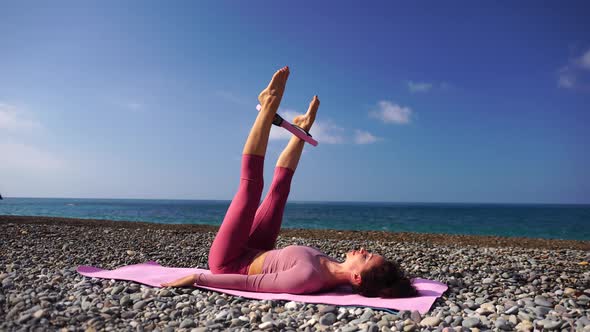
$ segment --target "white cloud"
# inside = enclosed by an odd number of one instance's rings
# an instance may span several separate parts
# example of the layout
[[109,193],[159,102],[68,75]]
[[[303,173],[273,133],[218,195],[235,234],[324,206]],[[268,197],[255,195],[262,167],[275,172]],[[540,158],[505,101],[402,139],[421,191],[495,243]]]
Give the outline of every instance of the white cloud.
[[105,101],[110,107],[121,110],[140,113],[148,109],[147,105],[143,102],[139,100],[134,98],[116,97],[106,97]]
[[[319,121],[316,119],[310,132],[315,140],[324,144],[340,144],[346,141],[343,135],[344,129],[329,121]],[[289,140],[292,136],[291,132],[273,125],[269,137],[270,140]],[[302,114],[292,110],[279,110],[279,114],[286,120],[292,123],[293,118]]]
[[31,135],[44,127],[28,112],[21,108],[5,103],[0,103],[0,131],[3,135],[0,141],[0,155],[3,159],[0,163],[0,171],[13,171],[19,173],[29,171],[51,171],[61,169],[66,165],[63,161],[52,154],[39,148],[34,144],[21,142],[31,140]]
[[141,111],[145,109],[145,106],[141,103],[133,101],[123,104],[125,105],[122,105],[129,110],[134,111]]
[[427,92],[432,89],[433,85],[432,83],[408,81],[407,83],[409,91],[412,92]]
[[20,143],[8,142],[0,142],[0,155],[3,156],[2,161],[0,164],[0,170],[35,171],[53,171],[61,169],[65,166],[65,162],[47,152],[30,145]]
[[590,69],[590,49],[583,53],[582,55],[569,60],[568,64],[562,67],[558,72],[558,78],[557,85],[562,88],[579,90],[590,91],[590,73],[586,72]]
[[[360,130],[358,129],[354,130],[354,134],[347,135],[345,128],[339,126],[330,120],[315,120],[310,133],[321,144],[343,144],[352,142],[356,144],[369,144],[381,140],[381,138],[379,138],[366,131]],[[292,136],[291,132],[273,125],[268,139],[272,141],[283,140],[289,140]],[[296,116],[303,115],[293,110],[279,110],[279,114],[286,120],[292,123],[292,121]]]
[[[274,125],[271,127],[271,131],[269,136],[269,140],[288,140],[291,138],[292,134],[288,131],[283,128],[279,128],[279,127]],[[280,111],[279,113],[284,119],[289,121],[290,123],[294,117],[302,114],[289,110],[287,111]],[[315,128],[315,123],[313,128],[314,130]]]
[[[315,128],[316,132],[313,132],[314,129],[312,128],[312,134],[317,140],[327,144],[341,144],[346,142],[346,140],[342,133],[346,130],[345,129],[334,124],[330,122],[322,122]],[[313,125],[316,126],[316,124]]]
[[29,131],[36,129],[40,129],[42,127],[38,122],[27,117],[26,113],[14,106],[3,103],[0,103],[0,129],[16,132]]
[[560,73],[558,80],[558,85],[559,87],[568,88],[573,88],[575,84],[575,77],[566,69],[568,68],[564,68]]
[[355,130],[355,136],[354,140],[356,144],[368,144],[373,143],[379,140],[380,139],[370,133],[362,130]]
[[579,62],[580,66],[583,68],[590,70],[590,49],[589,49],[580,57]]
[[380,110],[371,112],[369,114],[370,117],[373,117],[378,119],[385,123],[406,124],[410,122],[413,111],[410,107],[403,107],[397,104],[387,101],[380,101],[378,104]]

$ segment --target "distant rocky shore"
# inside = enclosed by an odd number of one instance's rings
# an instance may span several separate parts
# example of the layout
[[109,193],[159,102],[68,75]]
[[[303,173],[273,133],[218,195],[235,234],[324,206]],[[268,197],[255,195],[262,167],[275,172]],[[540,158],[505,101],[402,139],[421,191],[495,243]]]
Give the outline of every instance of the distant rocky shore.
[[449,290],[435,302],[430,312],[425,315],[414,312],[404,311],[394,314],[372,309],[340,307],[281,301],[262,301],[239,298],[195,288],[163,289],[148,287],[131,282],[86,278],[74,272],[78,265],[92,265],[110,269],[125,265],[154,260],[165,266],[192,267],[207,267],[207,253],[217,227],[201,225],[170,225],[147,223],[41,217],[0,216],[0,331],[56,330],[87,331],[100,330],[173,331],[272,330],[295,331],[509,331],[514,330],[581,331],[590,332],[590,241],[555,240],[434,234],[323,230],[284,230],[279,238],[278,247],[294,244],[315,246],[333,257],[341,257],[348,249],[364,247],[396,260],[412,276],[437,280],[449,284]]
[[[572,249],[590,251],[590,240],[586,241],[516,237],[461,235],[425,233],[375,231],[356,231],[321,229],[283,229],[281,235],[285,237],[298,237],[312,239],[333,239],[366,240],[390,242],[406,242],[440,244],[469,245],[491,247],[511,247],[541,249]],[[8,222],[30,224],[38,224],[80,226],[89,226],[119,228],[148,228],[156,230],[167,230],[179,232],[217,232],[218,226],[191,224],[162,224],[146,222],[126,222],[107,220],[33,216],[8,216],[0,215],[0,222]]]

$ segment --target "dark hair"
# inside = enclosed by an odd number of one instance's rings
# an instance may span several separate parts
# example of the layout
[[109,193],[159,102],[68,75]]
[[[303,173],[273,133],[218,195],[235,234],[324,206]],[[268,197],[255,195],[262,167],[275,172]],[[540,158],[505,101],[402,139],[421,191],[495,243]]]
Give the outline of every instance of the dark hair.
[[381,264],[361,273],[361,284],[357,286],[355,285],[352,286],[354,292],[367,297],[399,298],[412,297],[419,295],[416,289],[411,283],[411,280],[408,278],[397,264],[391,261],[386,261],[382,264]]

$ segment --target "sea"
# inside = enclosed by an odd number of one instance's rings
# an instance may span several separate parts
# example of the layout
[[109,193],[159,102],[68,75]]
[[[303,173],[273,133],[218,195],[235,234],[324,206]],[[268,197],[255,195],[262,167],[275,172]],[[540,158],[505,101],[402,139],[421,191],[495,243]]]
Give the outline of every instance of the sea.
[[[590,241],[590,205],[513,204],[404,203],[368,202],[302,202],[294,201],[287,203],[284,213],[282,228],[357,230],[455,234],[581,240]],[[149,222],[167,224],[197,224],[220,225],[231,201],[195,200],[104,199],[44,198],[8,198],[0,201],[0,215],[45,216]]]

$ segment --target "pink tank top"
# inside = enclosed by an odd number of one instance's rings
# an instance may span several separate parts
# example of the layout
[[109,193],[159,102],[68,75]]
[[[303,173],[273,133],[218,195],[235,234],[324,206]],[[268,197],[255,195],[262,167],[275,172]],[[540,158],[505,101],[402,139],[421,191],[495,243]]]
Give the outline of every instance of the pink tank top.
[[292,246],[268,251],[263,264],[262,273],[255,275],[233,274],[200,274],[195,285],[260,292],[304,294],[313,293],[324,289],[328,283],[328,276],[320,260],[321,256],[334,262],[335,260],[314,248],[306,246]]

